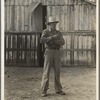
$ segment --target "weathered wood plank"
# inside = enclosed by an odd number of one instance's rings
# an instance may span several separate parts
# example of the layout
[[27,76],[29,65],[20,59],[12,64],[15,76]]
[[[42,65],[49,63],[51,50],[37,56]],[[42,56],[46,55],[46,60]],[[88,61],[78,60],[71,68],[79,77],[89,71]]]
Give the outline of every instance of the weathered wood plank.
[[[67,49],[70,49],[71,47],[71,36],[67,36]],[[70,60],[71,56],[70,58],[71,54],[69,50],[67,53],[67,64],[70,65],[71,64],[71,60],[70,62],[71,58]]]
[[75,18],[74,20],[75,16],[74,11],[74,6],[70,6],[71,8],[70,7],[71,11],[70,9],[71,13],[71,20],[70,18],[71,22],[71,24],[70,25],[72,26],[70,26],[72,31],[73,30],[76,28],[74,28]]
[[[87,47],[89,49],[91,49],[91,36],[88,36],[88,40]],[[91,62],[91,51],[88,51],[88,63],[90,66]]]
[[92,18],[91,20],[92,15],[91,17],[92,8],[91,10],[91,5],[88,5],[89,12],[88,13],[89,17],[88,15],[89,19],[88,17],[89,21],[88,25],[89,23],[89,30],[91,30],[91,26]]
[[24,4],[24,0],[19,0],[19,5],[23,6]]
[[29,19],[28,16],[29,18],[27,10],[27,6],[25,6],[25,19],[24,26],[25,24],[24,28],[25,26],[25,31],[28,31],[29,29],[29,25],[28,27],[29,23]]
[[6,0],[5,5],[10,5],[10,0]]
[[24,27],[25,15],[24,17],[25,13],[25,9],[23,5],[21,8],[21,20],[22,24],[21,31],[24,31]]
[[[82,56],[82,51],[79,51],[79,64],[82,64],[82,58],[83,54]],[[82,47],[82,36],[79,36],[79,49],[83,48]]]
[[[87,51],[83,51],[83,64],[85,64],[86,66],[87,62]],[[87,36],[83,36],[83,49],[87,49]]]
[[29,6],[33,1],[34,0],[29,0],[28,3]]
[[63,14],[64,10],[62,5],[60,8],[60,14],[59,18],[60,16],[59,21],[59,26],[60,24],[59,28],[60,26],[60,31],[64,31],[64,12]]
[[5,31],[7,31],[7,6],[5,6],[5,14],[4,12],[5,16],[4,14],[5,18]]
[[18,23],[19,31],[21,31],[22,27],[22,18],[21,14],[23,13],[22,10],[22,6],[19,6],[19,18]]
[[69,0],[68,4],[71,5],[75,4],[74,3],[74,1],[73,0]]
[[[7,6],[7,31],[11,30],[10,29],[10,6]],[[8,25],[8,23],[9,23],[9,24]]]
[[15,20],[14,22],[15,18],[15,6],[13,6],[15,5],[11,6],[10,15],[11,16],[10,19],[11,22],[10,23],[11,27],[10,25],[10,30],[13,31],[15,30],[15,22],[14,24]]
[[81,30],[84,30],[84,23],[83,25],[84,21],[84,14],[83,9],[84,11],[84,5],[81,5],[81,20],[82,18],[81,23]]
[[60,0],[55,0],[55,5],[59,5]]
[[65,0],[59,0],[59,4],[61,5],[65,5]]
[[69,0],[66,0],[64,1],[66,6],[67,5],[69,4]]
[[16,11],[17,15],[16,24],[16,31],[19,31],[19,15],[20,17],[19,12],[19,6],[17,6],[17,13]]
[[[55,6],[55,12],[56,14],[55,15],[57,20],[59,21],[60,20],[59,17],[60,13],[60,9],[59,6]],[[56,27],[57,29],[58,31],[59,29],[59,22]]]
[[[55,4],[55,0],[47,0],[47,5],[54,5]],[[59,1],[60,0],[58,0],[58,1]]]
[[11,0],[10,3],[10,5],[14,5],[15,4],[15,0]]
[[15,5],[20,5],[20,0],[15,0]]
[[28,0],[24,0],[24,5],[28,6],[26,5],[28,5]]
[[78,9],[79,7],[78,12],[78,17],[79,15],[78,20],[78,30],[81,30],[81,7],[82,6],[78,5]]
[[[95,58],[96,60],[95,55],[95,51],[92,51],[91,54],[91,61],[92,65],[95,65]],[[92,36],[91,44],[91,48],[95,48],[95,38],[96,37]]]
[[75,5],[75,30],[78,30],[78,22],[79,18],[78,11],[79,8],[78,5]]
[[[77,64],[78,60],[77,54],[78,56],[77,51],[74,51],[74,65],[75,65],[79,64],[78,63]],[[74,36],[74,49],[77,49],[77,47],[78,43],[77,45],[78,41],[77,43],[78,36]]]

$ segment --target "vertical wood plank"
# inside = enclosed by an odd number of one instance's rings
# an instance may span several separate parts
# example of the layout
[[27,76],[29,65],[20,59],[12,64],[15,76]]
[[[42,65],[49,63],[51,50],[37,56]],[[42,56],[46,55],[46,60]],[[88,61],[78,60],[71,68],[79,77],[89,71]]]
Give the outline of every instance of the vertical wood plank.
[[5,4],[5,16],[4,14],[5,18],[5,33],[7,30],[7,6]]
[[10,5],[14,5],[15,4],[15,0],[11,0],[10,3],[11,1]]
[[52,6],[52,16],[55,16],[56,12],[55,10],[55,6]]
[[17,13],[16,11],[17,15],[17,21],[16,25],[17,27],[16,26],[18,32],[19,30],[19,16],[20,18],[19,11],[19,6],[17,6]]
[[[74,65],[77,65],[78,60],[77,55],[78,55],[76,50],[75,52],[74,50]],[[77,42],[78,36],[74,36],[74,49],[77,49]]]
[[65,5],[65,0],[59,0],[59,4],[61,5]]
[[[71,49],[71,46],[70,48],[71,44],[71,36],[67,36],[67,49]],[[70,65],[71,63],[71,61],[70,56],[71,56],[70,53],[71,55],[70,51],[67,51],[67,64]]]
[[15,5],[19,5],[20,4],[20,0],[15,0]]
[[24,17],[25,10],[23,5],[21,8],[21,13],[22,11],[21,16],[21,22],[22,24],[21,31],[24,31],[24,23],[25,15]]
[[69,0],[66,0],[64,1],[66,6],[67,5],[69,4]]
[[75,5],[75,30],[78,30],[78,22],[79,18],[78,11],[79,8],[78,5]]
[[24,5],[24,1],[26,0],[19,0],[19,5],[23,6]]
[[64,50],[62,52],[62,59],[61,57],[62,62],[62,66],[66,66],[67,58],[66,60],[67,56],[67,50],[66,52],[67,48],[67,44],[66,46],[67,42],[67,36],[65,34],[63,37],[65,41],[65,45],[64,43],[63,48]]
[[79,4],[78,14],[79,18],[78,16],[78,30],[81,30],[81,6]]
[[[83,54],[82,56],[82,51],[79,51],[79,64],[82,65],[82,58]],[[82,36],[79,36],[79,49],[82,49]]]
[[[83,51],[83,64],[86,65],[87,65],[87,56],[86,52],[88,51]],[[85,36],[83,36],[83,49],[87,49],[86,44],[87,46],[87,37]]]
[[6,4],[5,2],[6,5],[10,5],[10,0],[6,0]]
[[74,6],[70,6],[71,8],[71,16],[70,21],[71,19],[71,25],[70,23],[71,27],[70,25],[71,29],[72,30],[76,29],[74,27],[75,20],[73,19],[75,18],[74,11]]
[[27,6],[28,4],[28,0],[24,0],[24,5]]
[[[91,49],[91,36],[88,36],[88,40],[87,47],[89,49]],[[91,65],[91,51],[88,51],[88,65]]]
[[[59,6],[55,6],[55,15],[57,20],[59,21],[59,19],[60,11]],[[59,22],[56,27],[57,29],[58,31],[59,29]]]
[[60,3],[59,4],[60,0],[55,0],[55,5],[59,5]]
[[10,14],[11,18],[10,16],[10,30],[13,31],[15,30],[15,22],[14,24],[15,16],[15,6],[13,4],[11,7]]
[[[43,5],[49,5],[47,4],[48,0],[42,0],[42,2]],[[40,3],[41,1],[41,0],[39,1]]]
[[21,31],[22,27],[22,15],[20,14],[24,13],[22,11],[22,6],[19,6],[19,18],[18,23],[19,31]]
[[91,20],[92,22],[91,17],[91,6],[92,5],[88,4],[88,30],[91,30]]
[[14,20],[15,19],[14,21],[15,25],[14,23],[15,27],[15,31],[17,31],[17,6],[15,6],[15,16]]
[[84,23],[83,25],[84,21],[84,15],[83,11],[84,9],[84,5],[81,5],[81,30],[84,30]]
[[55,0],[47,0],[47,5],[54,5],[55,4]]
[[60,31],[63,31],[64,29],[64,15],[63,10],[63,6],[61,6],[60,9],[60,19],[59,19]]
[[28,5],[29,5],[34,1],[32,0],[27,1],[29,2]]
[[10,6],[7,6],[7,31],[11,30],[10,29]]
[[29,18],[27,10],[27,6],[25,6],[25,23],[24,21],[25,25],[25,31],[28,31],[29,29],[28,22],[29,24],[28,20],[29,22],[28,16]]
[[[96,52],[92,51],[91,54],[91,61],[92,65],[95,65],[95,58],[94,53]],[[95,38],[96,37],[92,36],[91,43],[91,48],[94,49],[95,49]]]

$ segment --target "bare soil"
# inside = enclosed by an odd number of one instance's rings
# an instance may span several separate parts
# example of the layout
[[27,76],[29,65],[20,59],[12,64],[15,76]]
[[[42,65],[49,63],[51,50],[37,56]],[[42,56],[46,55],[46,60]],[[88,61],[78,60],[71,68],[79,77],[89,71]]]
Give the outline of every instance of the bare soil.
[[63,87],[63,91],[67,94],[63,96],[55,94],[54,85],[54,76],[53,69],[51,69],[50,78],[49,86],[48,95],[47,97],[41,97],[41,90],[40,92],[41,80],[42,76],[43,68],[37,68],[13,67],[6,67],[5,70],[5,100],[96,100],[96,68],[78,67],[69,67],[71,68],[65,67],[67,68],[63,67],[61,69],[61,82]]

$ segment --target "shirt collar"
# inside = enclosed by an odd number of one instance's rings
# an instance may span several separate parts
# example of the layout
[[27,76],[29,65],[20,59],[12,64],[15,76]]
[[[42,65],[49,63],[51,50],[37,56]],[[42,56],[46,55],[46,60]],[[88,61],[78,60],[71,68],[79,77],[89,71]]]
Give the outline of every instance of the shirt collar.
[[[49,27],[49,31],[53,31],[50,29]],[[57,29],[53,30],[56,31],[56,30]]]

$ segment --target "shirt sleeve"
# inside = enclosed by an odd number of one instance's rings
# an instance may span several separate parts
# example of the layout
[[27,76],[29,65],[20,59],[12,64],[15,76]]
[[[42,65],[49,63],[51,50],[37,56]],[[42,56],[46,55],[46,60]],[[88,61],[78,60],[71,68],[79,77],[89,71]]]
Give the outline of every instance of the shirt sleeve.
[[64,45],[65,43],[62,33],[60,33],[60,39],[56,39],[55,42],[56,45]]
[[42,33],[42,35],[40,39],[40,42],[41,44],[49,42],[49,40],[47,32],[44,30]]

